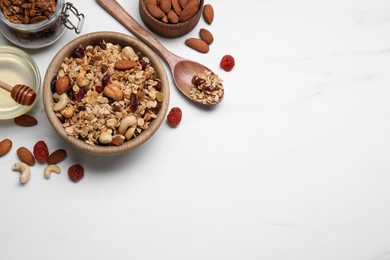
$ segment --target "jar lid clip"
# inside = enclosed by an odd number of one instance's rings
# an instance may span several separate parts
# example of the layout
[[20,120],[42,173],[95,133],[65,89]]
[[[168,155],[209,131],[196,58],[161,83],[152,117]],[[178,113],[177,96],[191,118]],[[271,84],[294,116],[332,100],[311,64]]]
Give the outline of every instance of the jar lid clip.
[[[65,3],[63,4],[62,15],[63,16],[62,18],[64,26],[69,29],[74,30],[78,35],[81,31],[84,23],[85,16],[81,13],[74,7],[72,3]],[[74,23],[69,19],[71,14],[72,14],[76,17],[77,21],[77,24]]]

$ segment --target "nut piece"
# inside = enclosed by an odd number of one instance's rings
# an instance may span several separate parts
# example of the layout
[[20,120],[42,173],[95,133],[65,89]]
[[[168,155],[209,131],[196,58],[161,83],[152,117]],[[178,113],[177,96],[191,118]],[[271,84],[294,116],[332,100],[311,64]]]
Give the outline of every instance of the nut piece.
[[174,10],[170,10],[167,15],[167,17],[170,23],[171,23],[175,24],[179,22],[179,18],[177,14]]
[[5,139],[0,142],[0,157],[8,153],[12,146],[12,141],[9,139]]
[[127,117],[123,118],[118,129],[118,132],[121,134],[125,134],[127,129],[131,127],[131,126],[135,126],[137,123],[137,118],[135,116],[129,115],[131,116],[125,116]]
[[44,178],[46,179],[50,179],[51,177],[51,173],[54,172],[58,174],[62,173],[61,172],[61,170],[57,165],[53,164],[50,164],[46,166],[44,170]]
[[186,45],[195,50],[202,53],[207,53],[209,50],[209,46],[206,42],[201,39],[195,38],[190,38],[185,41],[185,43]]
[[183,22],[188,20],[191,18],[198,12],[199,8],[199,2],[198,2],[194,0],[190,0],[185,6],[182,11],[180,15],[180,21]]
[[200,28],[199,34],[200,38],[208,44],[210,45],[213,41],[214,40],[213,36],[211,32],[204,28],[202,28],[201,30]]
[[51,153],[47,159],[47,163],[50,164],[56,164],[64,160],[67,156],[67,152],[63,149],[57,149],[57,150]]
[[213,5],[207,4],[205,5],[204,6],[203,10],[203,14],[204,20],[207,22],[205,23],[211,24],[213,22],[214,18],[214,10],[212,6]]
[[58,78],[55,85],[57,93],[61,95],[61,94],[66,92],[70,86],[70,80],[68,76],[62,76]]
[[58,112],[64,109],[66,106],[69,100],[69,98],[66,93],[62,93],[61,95],[58,95],[58,93],[54,93],[53,96],[54,99],[57,100],[58,100],[58,102],[54,104],[53,110],[56,112]]
[[165,15],[165,14],[159,7],[152,4],[147,4],[146,7],[150,14],[155,18],[159,20],[163,18]]
[[171,0],[161,0],[160,3],[160,9],[166,14],[168,14],[171,9],[172,5],[172,4]]
[[20,160],[30,166],[34,166],[35,164],[35,158],[31,152],[30,150],[25,147],[19,147],[17,150],[17,154]]
[[15,118],[14,117],[14,121],[17,125],[25,127],[28,127],[37,125],[38,122],[36,118],[32,116],[27,114],[24,114],[19,116]]
[[112,134],[110,132],[106,131],[104,132],[102,132],[99,137],[99,142],[102,144],[109,144],[111,143],[113,138],[112,139]]
[[19,171],[21,174],[19,180],[21,184],[24,184],[28,182],[31,174],[30,169],[28,165],[22,162],[18,162],[20,163],[15,163],[12,168],[12,170],[17,171]]
[[134,68],[136,65],[137,67],[137,63],[136,61],[128,60],[120,60],[115,63],[114,68],[120,70],[126,70]]
[[118,86],[112,84],[108,84],[104,89],[103,94],[107,97],[112,99],[118,101],[122,100],[123,94],[121,90]]

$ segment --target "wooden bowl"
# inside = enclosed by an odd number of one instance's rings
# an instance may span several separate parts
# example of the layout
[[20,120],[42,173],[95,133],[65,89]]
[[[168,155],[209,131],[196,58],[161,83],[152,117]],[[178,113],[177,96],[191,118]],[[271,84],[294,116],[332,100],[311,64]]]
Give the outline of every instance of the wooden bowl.
[[[57,133],[66,141],[78,149],[85,152],[98,155],[112,155],[119,154],[134,149],[152,137],[154,133],[158,130],[165,117],[169,103],[169,82],[164,68],[158,56],[152,50],[139,40],[127,35],[115,32],[94,32],[79,37],[66,44],[54,57],[49,65],[44,78],[43,89],[43,98],[44,108],[49,121]],[[107,43],[118,44],[123,47],[128,46],[132,47],[136,53],[140,52],[144,57],[148,57],[157,74],[157,76],[161,81],[161,90],[163,97],[160,110],[156,114],[157,117],[151,121],[149,127],[143,131],[138,135],[118,146],[112,145],[89,144],[83,140],[67,134],[60,120],[57,116],[53,109],[55,103],[53,99],[52,82],[53,78],[57,75],[61,64],[66,57],[70,57],[73,50],[80,45],[86,46],[90,45],[94,46],[103,41]]]
[[175,24],[167,23],[161,21],[155,18],[150,14],[145,5],[144,0],[139,0],[139,10],[140,16],[145,25],[153,32],[158,35],[163,37],[170,38],[175,38],[183,36],[187,34],[193,30],[198,23],[202,14],[203,4],[204,6],[204,0],[200,0],[199,10],[193,17],[188,20],[184,22],[179,22]]

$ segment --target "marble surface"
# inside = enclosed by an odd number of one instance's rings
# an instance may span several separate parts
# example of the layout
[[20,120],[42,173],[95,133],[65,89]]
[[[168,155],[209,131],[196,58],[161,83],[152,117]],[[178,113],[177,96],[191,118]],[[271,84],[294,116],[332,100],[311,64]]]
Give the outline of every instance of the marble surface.
[[[157,38],[170,50],[181,56],[201,62],[212,69],[224,79],[226,92],[224,101],[213,109],[203,109],[188,101],[172,86],[170,107],[178,106],[183,109],[183,122],[174,130],[164,123],[156,135],[144,145],[125,155],[99,158],[79,152],[63,142],[48,124],[41,101],[33,111],[40,123],[31,130],[15,126],[12,120],[0,121],[0,139],[12,138],[15,148],[7,155],[0,158],[0,259],[65,259],[187,259],[226,259],[367,260],[390,260],[390,71],[390,2],[386,0],[271,0],[255,0],[229,1],[209,1],[215,8],[215,22],[209,26],[202,20],[189,35],[176,39]],[[32,147],[37,140],[46,140],[50,149],[65,148],[70,156],[60,165],[64,172],[48,181],[43,178],[44,165],[33,166],[31,180],[22,187],[18,182],[18,175],[10,169],[16,160],[16,148],[20,146]],[[72,1],[87,18],[82,33],[105,30],[130,33],[92,0]],[[52,46],[29,52],[37,62],[43,76],[50,61],[58,50],[77,35],[69,31]],[[196,36],[201,27],[209,29],[216,37],[209,54],[199,54],[183,44],[188,36]],[[68,180],[66,168],[79,161],[85,168],[85,178],[76,185]],[[219,61],[224,54],[234,55],[237,65],[232,71],[226,72],[219,68]],[[121,4],[139,21],[138,2],[120,0]],[[1,34],[0,44],[9,44]]]

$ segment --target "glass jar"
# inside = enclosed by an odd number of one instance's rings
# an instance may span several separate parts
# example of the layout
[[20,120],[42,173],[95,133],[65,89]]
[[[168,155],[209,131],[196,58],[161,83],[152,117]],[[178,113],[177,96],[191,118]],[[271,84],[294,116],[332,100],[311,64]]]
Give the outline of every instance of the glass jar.
[[81,32],[84,21],[84,15],[75,8],[72,3],[65,2],[65,0],[56,0],[56,10],[49,18],[37,23],[29,24],[20,24],[14,23],[5,18],[2,11],[0,9],[0,31],[9,41],[21,47],[29,49],[36,49],[48,46],[54,43],[62,36],[66,29],[74,30],[78,34]]

